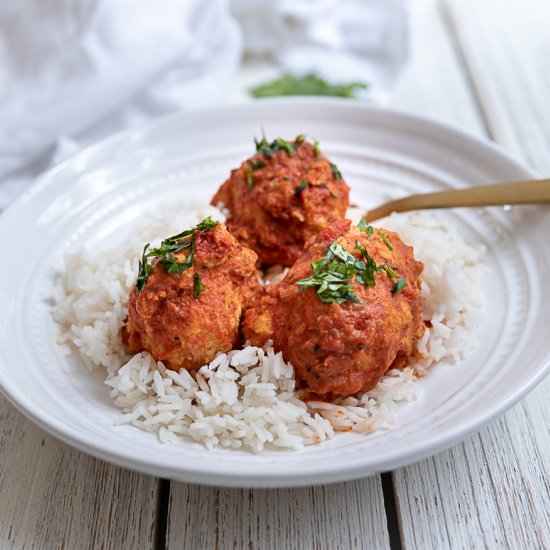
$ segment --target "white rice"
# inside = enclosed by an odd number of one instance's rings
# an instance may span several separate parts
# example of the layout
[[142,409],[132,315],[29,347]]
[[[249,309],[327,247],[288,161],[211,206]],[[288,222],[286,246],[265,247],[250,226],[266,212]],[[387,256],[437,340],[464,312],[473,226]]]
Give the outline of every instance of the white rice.
[[[168,443],[191,438],[210,449],[216,446],[260,452],[265,448],[297,449],[331,439],[336,431],[370,432],[391,427],[400,406],[417,398],[421,392],[417,379],[435,362],[445,358],[461,361],[475,346],[474,331],[483,319],[483,295],[480,284],[486,272],[483,247],[467,245],[456,230],[437,215],[422,213],[395,215],[384,221],[383,226],[399,233],[405,242],[414,245],[415,257],[424,262],[424,317],[432,323],[419,345],[423,360],[402,370],[390,370],[374,390],[330,403],[301,401],[295,390],[294,369],[267,343],[262,349],[250,346],[219,355],[208,365],[203,366],[194,376],[184,369],[177,372],[167,369],[146,351],[129,357],[120,341],[120,327],[126,315],[128,295],[135,280],[138,260],[146,242],[154,243],[196,223],[209,214],[221,221],[224,215],[200,201],[188,201],[183,205],[170,205],[171,217],[163,207],[149,216],[147,222],[132,227],[131,235],[122,246],[99,253],[83,250],[67,255],[53,294],[53,316],[61,328],[59,342],[75,348],[89,369],[104,368],[114,405],[123,411],[117,424],[129,424],[156,434],[161,442]],[[280,269],[273,269],[266,278],[271,283],[285,275]]]

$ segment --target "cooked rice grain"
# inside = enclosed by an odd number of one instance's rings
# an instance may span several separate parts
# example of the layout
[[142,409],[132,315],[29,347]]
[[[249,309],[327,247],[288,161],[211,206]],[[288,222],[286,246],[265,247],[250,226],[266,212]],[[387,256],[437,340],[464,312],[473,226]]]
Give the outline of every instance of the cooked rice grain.
[[[443,358],[462,359],[475,347],[474,331],[483,319],[483,295],[480,284],[487,271],[483,263],[484,248],[468,246],[455,229],[434,214],[392,215],[383,225],[397,232],[404,241],[414,245],[415,256],[425,263],[423,291],[425,319],[432,324],[418,345],[425,357],[421,362],[401,370],[390,370],[373,391],[330,403],[318,402],[303,403],[295,392],[294,370],[268,342],[262,349],[250,346],[219,355],[208,365],[204,366],[193,376],[183,368],[178,372],[167,369],[145,351],[129,357],[120,340],[120,327],[127,312],[128,295],[135,278],[137,262],[145,242],[154,242],[195,223],[210,214],[222,220],[220,213],[198,201],[169,209],[175,214],[169,218],[166,207],[151,215],[147,223],[135,228],[124,247],[95,254],[84,250],[66,256],[66,264],[53,291],[53,318],[61,325],[60,344],[74,346],[89,369],[104,367],[113,403],[123,411],[116,424],[129,424],[156,434],[162,443],[175,443],[181,438],[190,438],[211,449],[216,446],[260,452],[266,447],[294,450],[331,439],[336,431],[372,432],[392,426],[400,406],[417,398],[422,393],[416,377],[425,374],[428,367]],[[281,276],[282,270],[275,268],[267,275],[271,282]]]

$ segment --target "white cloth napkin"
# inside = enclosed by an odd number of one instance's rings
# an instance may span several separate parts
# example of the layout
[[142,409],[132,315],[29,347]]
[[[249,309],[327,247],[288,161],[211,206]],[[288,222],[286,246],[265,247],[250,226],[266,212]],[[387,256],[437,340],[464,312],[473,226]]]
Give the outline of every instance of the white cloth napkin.
[[394,83],[408,57],[409,45],[409,33],[408,0],[233,0],[232,9],[242,27],[247,52],[257,54],[268,54],[274,57],[282,68],[294,74],[316,73],[331,82],[362,81],[369,84],[370,93],[379,96],[385,94]]
[[229,0],[18,0],[14,2],[0,2],[0,210],[40,172],[75,149],[117,131],[140,124],[153,117],[174,111],[228,100],[231,79],[238,70],[242,51],[240,25],[244,32],[247,51],[256,54],[269,54],[282,68],[294,73],[316,72],[331,82],[356,80],[368,82],[371,96],[391,86],[407,57],[407,0],[232,0],[232,9],[239,26],[229,12]]
[[170,111],[225,101],[230,81],[239,66],[242,51],[240,31],[229,13],[228,0],[19,0],[0,3],[0,182],[0,210],[14,195],[40,169],[49,163],[54,144],[63,136],[60,153],[67,154],[74,139],[81,145]]

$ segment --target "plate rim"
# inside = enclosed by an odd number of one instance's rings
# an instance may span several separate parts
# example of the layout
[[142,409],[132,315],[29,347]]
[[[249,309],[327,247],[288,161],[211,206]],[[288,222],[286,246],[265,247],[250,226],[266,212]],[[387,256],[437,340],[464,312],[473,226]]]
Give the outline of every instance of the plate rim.
[[[415,447],[415,452],[404,452],[379,470],[368,464],[363,468],[353,465],[342,468],[328,467],[302,479],[289,472],[257,475],[220,473],[212,472],[211,467],[202,468],[194,464],[188,465],[185,469],[160,466],[151,460],[137,459],[113,451],[101,442],[92,443],[72,429],[67,429],[53,418],[44,419],[33,407],[19,401],[17,393],[8,381],[0,377],[0,390],[16,408],[34,423],[55,437],[86,453],[111,463],[153,475],[194,483],[233,487],[274,487],[305,486],[353,479],[397,468],[435,454],[464,439],[492,421],[519,401],[550,373],[550,355],[536,373],[506,399],[481,416],[477,415],[457,429],[450,428],[440,435],[427,438],[428,443]],[[248,103],[209,107],[165,115],[135,129],[124,130],[90,145],[74,153],[60,163],[44,172],[13,201],[0,215],[0,228],[6,224],[11,212],[15,212],[30,196],[54,181],[55,174],[68,168],[80,158],[106,149],[115,143],[133,139],[132,135],[149,132],[169,121],[183,120],[191,114],[195,116],[210,115],[220,112],[293,105],[324,106],[332,108],[339,106],[354,110],[379,112],[412,123],[425,125],[430,132],[442,132],[453,137],[465,140],[493,153],[527,174],[537,177],[536,173],[526,166],[502,146],[436,120],[396,109],[335,98],[305,98],[268,98]],[[0,352],[0,370],[9,368],[8,362]]]
[[456,138],[465,138],[469,141],[490,149],[495,153],[503,157],[520,169],[528,173],[534,178],[541,177],[536,170],[528,166],[511,151],[491,138],[483,138],[471,131],[459,129],[451,124],[429,116],[420,115],[406,110],[372,103],[368,100],[310,96],[289,96],[273,98],[268,97],[255,99],[249,102],[211,106],[204,106],[184,111],[177,111],[159,116],[135,127],[121,130],[89,144],[75,151],[59,162],[49,167],[36,176],[30,184],[16,196],[12,202],[0,213],[0,224],[10,211],[26,200],[28,196],[36,192],[35,188],[42,184],[42,180],[50,178],[57,172],[62,171],[75,162],[78,158],[88,155],[97,150],[102,149],[119,141],[144,132],[150,132],[156,127],[176,119],[229,110],[248,109],[266,105],[275,107],[295,104],[308,106],[312,105],[363,110],[383,113],[444,131]]

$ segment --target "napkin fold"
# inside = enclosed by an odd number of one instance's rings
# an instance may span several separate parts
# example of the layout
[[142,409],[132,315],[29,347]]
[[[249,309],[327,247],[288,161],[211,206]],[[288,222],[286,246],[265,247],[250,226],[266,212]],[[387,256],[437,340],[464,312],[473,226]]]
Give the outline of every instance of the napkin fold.
[[225,101],[227,89],[240,63],[242,49],[240,31],[230,14],[227,0],[81,0],[20,0],[0,3],[0,180],[0,209],[27,179],[28,164],[51,152],[57,139],[64,136],[85,144],[116,131],[133,126],[166,112]]

